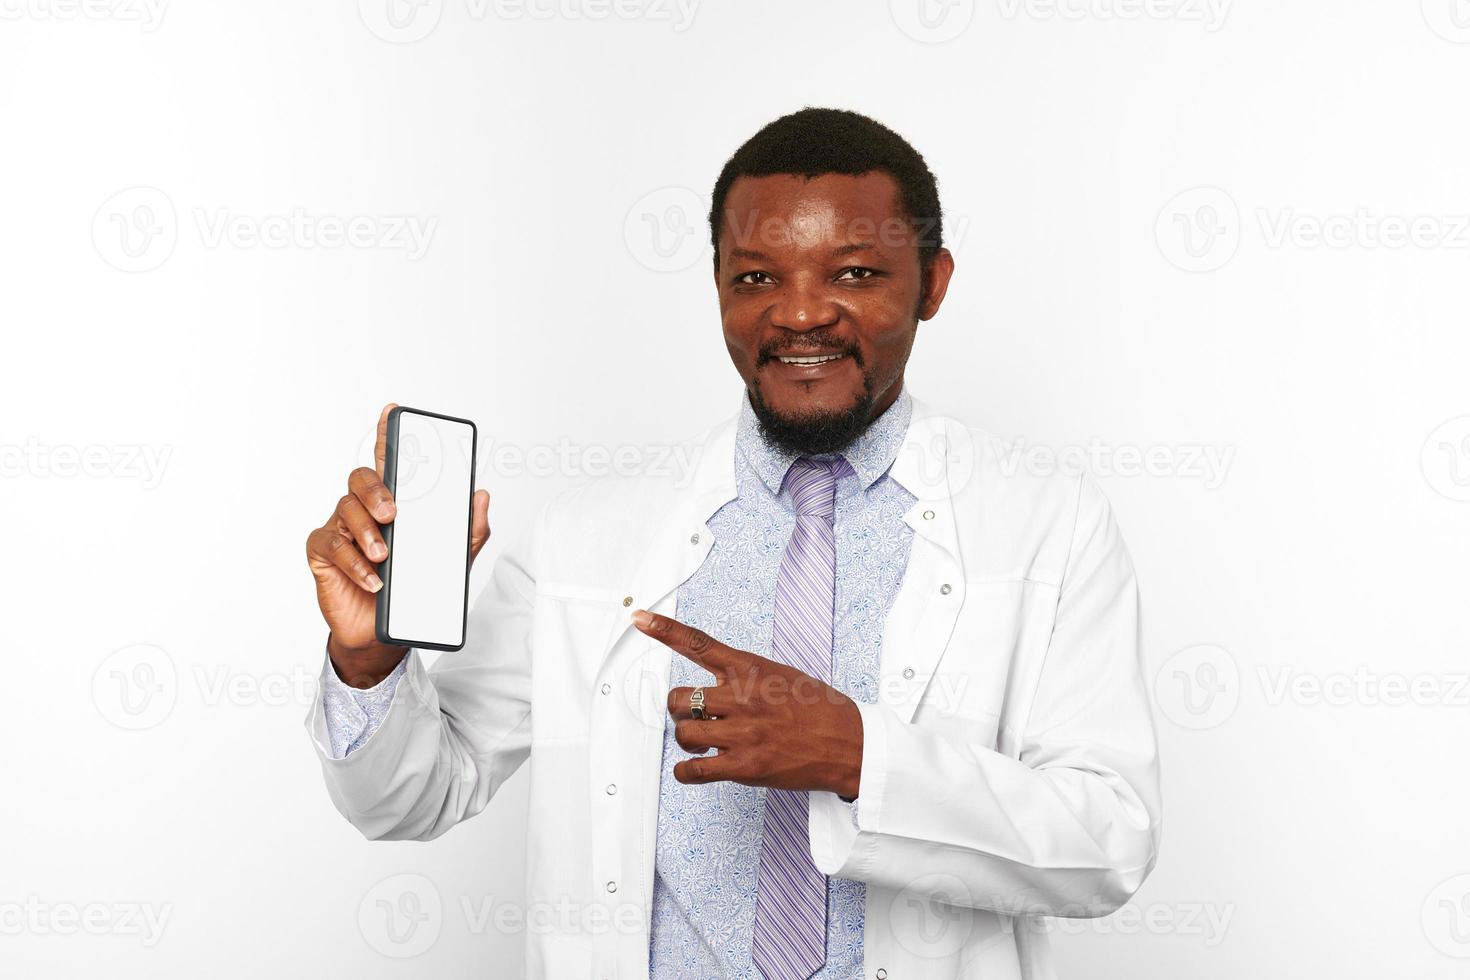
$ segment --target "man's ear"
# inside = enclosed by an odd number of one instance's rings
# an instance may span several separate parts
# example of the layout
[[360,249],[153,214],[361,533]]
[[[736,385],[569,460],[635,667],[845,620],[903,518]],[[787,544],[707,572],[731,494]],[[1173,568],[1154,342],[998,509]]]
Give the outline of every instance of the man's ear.
[[936,315],[946,294],[949,283],[954,271],[954,259],[949,250],[941,247],[933,257],[923,275],[923,285],[917,319],[921,321],[927,321]]

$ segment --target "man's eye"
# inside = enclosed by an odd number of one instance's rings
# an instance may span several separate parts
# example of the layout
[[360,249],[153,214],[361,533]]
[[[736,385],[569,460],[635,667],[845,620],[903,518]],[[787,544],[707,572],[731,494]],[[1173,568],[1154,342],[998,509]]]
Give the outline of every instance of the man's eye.
[[876,270],[864,267],[853,267],[843,271],[837,278],[840,280],[847,279],[850,281],[867,279],[875,276],[879,274]]
[[752,271],[737,276],[735,281],[739,284],[748,284],[755,285],[770,281],[770,277],[766,273],[759,271]]

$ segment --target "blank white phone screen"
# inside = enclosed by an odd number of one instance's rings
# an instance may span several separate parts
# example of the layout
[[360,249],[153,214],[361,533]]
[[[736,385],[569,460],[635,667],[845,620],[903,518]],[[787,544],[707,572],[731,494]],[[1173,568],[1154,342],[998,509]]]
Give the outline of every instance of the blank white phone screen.
[[397,515],[393,524],[387,610],[387,631],[391,637],[409,644],[461,645],[464,637],[469,520],[472,484],[473,427],[464,423],[403,411],[397,417],[397,438],[395,498]]

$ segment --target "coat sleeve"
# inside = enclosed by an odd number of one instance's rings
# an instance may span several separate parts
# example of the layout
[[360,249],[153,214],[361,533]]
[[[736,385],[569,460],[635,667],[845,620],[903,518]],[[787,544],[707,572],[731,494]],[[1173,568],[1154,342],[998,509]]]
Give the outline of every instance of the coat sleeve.
[[1140,657],[1139,598],[1132,565],[1107,503],[1090,476],[1078,482],[1076,516],[1053,627],[1015,759],[955,733],[908,723],[883,704],[861,705],[865,745],[856,823],[831,793],[814,793],[809,827],[814,859],[823,872],[903,890],[925,882],[945,882],[945,894],[931,896],[950,905],[1008,913],[1087,917],[1110,914],[1130,898],[1154,867],[1161,834],[1161,806],[1156,738]]
[[489,583],[473,605],[463,650],[442,654],[430,670],[424,667],[417,650],[411,650],[387,714],[377,731],[342,759],[332,757],[320,687],[306,720],[333,804],[368,839],[432,839],[480,811],[529,755],[531,728],[531,635],[535,585],[535,554],[548,509],[543,506],[530,532],[508,546],[495,562]]

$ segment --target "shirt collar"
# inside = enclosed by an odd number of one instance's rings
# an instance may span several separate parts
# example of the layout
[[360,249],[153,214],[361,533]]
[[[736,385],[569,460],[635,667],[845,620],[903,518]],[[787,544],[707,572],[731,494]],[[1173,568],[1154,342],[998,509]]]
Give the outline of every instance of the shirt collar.
[[[896,457],[909,425],[912,409],[911,398],[905,385],[891,405],[848,446],[837,454],[845,458],[856,474],[861,489],[866,490],[888,470]],[[790,466],[801,454],[774,446],[764,438],[746,391],[742,390],[741,405],[736,434],[736,450],[774,496],[779,496],[785,475]]]

